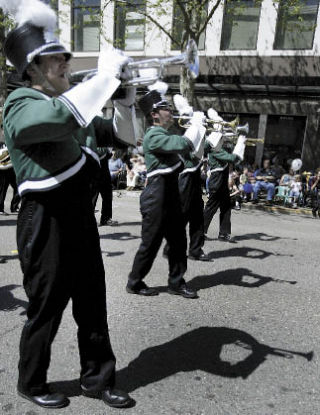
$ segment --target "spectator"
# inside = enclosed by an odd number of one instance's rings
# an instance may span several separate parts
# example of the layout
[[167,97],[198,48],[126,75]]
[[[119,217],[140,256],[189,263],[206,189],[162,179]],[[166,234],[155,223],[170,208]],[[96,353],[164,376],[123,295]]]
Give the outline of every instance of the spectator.
[[275,174],[270,165],[270,159],[266,157],[263,161],[263,167],[257,170],[254,174],[256,181],[253,190],[253,203],[258,203],[258,195],[261,189],[265,189],[267,192],[267,204],[272,204],[272,200],[275,192],[275,184],[276,178]]
[[114,149],[112,152],[112,155],[108,162],[112,185],[116,188],[119,174],[123,169],[124,168],[124,164],[121,159],[117,156],[117,153]]
[[230,177],[229,178],[229,183],[228,181],[230,196],[231,204],[231,208],[236,210],[240,210],[241,208],[241,202],[240,191],[235,182],[234,178]]
[[294,175],[294,173],[292,169],[290,167],[289,173],[284,173],[281,178],[279,184],[281,186],[285,186],[289,187],[293,179]]
[[7,215],[4,209],[4,204],[7,192],[9,185],[13,188],[13,196],[11,201],[10,208],[11,213],[17,213],[19,209],[20,198],[17,187],[16,180],[16,176],[11,162],[9,153],[7,148],[4,144],[0,151],[0,215]]
[[277,179],[281,177],[285,174],[285,170],[281,164],[280,165],[280,160],[279,156],[276,155],[273,159],[273,163],[272,167],[271,167]]
[[253,186],[250,180],[252,176],[252,173],[250,173],[248,167],[244,167],[239,179],[239,186],[240,194],[242,198],[243,201],[247,201],[251,200],[251,198],[253,190]]
[[138,186],[144,186],[146,179],[146,166],[144,162],[144,158],[143,157],[138,155],[139,154],[135,154],[130,160],[130,164],[133,165],[131,169],[127,168],[127,190],[132,190]]
[[290,190],[289,197],[292,198],[292,207],[296,208],[297,206],[297,202],[301,193],[302,188],[301,177],[300,175],[295,175],[290,184]]

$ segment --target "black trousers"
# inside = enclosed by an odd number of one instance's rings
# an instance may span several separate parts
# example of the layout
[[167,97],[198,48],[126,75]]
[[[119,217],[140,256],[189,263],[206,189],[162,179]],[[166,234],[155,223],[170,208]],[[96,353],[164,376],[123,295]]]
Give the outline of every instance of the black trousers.
[[210,177],[208,185],[209,187],[209,198],[205,206],[204,213],[204,231],[206,234],[213,218],[219,207],[220,209],[220,221],[219,234],[231,234],[231,206],[229,190],[228,185],[229,169],[227,168],[222,171],[217,172],[213,172]]
[[9,185],[13,188],[13,199],[12,197],[10,208],[11,212],[15,211],[18,207],[20,202],[20,197],[18,193],[15,173],[13,168],[11,168],[4,170],[0,170],[0,211],[4,211],[4,205],[5,199]]
[[146,187],[143,191],[140,198],[140,206],[142,217],[142,241],[136,254],[131,272],[129,276],[128,286],[132,288],[137,286],[149,272],[163,240],[164,237],[169,245],[168,255],[169,269],[169,285],[173,287],[177,287],[184,283],[183,277],[187,268],[186,245],[187,244],[178,186],[178,173],[172,173],[164,175],[157,175],[148,179],[148,183]]
[[18,218],[17,237],[19,256],[24,277],[23,282],[29,302],[27,313],[28,320],[23,328],[20,345],[19,375],[18,386],[20,390],[33,394],[39,394],[46,390],[46,376],[50,361],[50,350],[61,320],[62,314],[70,299],[72,299],[72,312],[78,328],[78,343],[80,355],[81,373],[80,381],[82,386],[90,391],[97,391],[114,384],[115,378],[115,359],[109,339],[107,320],[105,278],[98,231],[93,211],[89,183],[90,172],[87,163],[76,176],[63,183],[61,187],[47,192],[28,194],[22,198],[22,203]]
[[[194,172],[189,172],[179,175],[178,183],[184,224],[185,228],[189,222],[189,254],[196,257],[201,254],[204,243],[204,222],[203,211],[204,205],[202,197],[202,187],[201,189],[202,181],[199,169]],[[163,251],[167,255],[169,247],[167,243]]]
[[112,198],[113,200],[112,186],[110,173],[108,165],[108,158],[106,157],[100,161],[100,170],[96,178],[93,191],[93,207],[95,208],[99,194],[100,193],[102,200],[101,216],[101,220],[108,220],[112,218]]

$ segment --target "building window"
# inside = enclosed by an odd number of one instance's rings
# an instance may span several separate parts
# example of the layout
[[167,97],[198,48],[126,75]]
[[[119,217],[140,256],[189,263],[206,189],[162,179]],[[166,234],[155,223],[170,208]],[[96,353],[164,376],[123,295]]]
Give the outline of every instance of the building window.
[[72,29],[73,51],[99,51],[100,47],[100,0],[73,0],[72,9]]
[[130,0],[130,2],[124,1],[117,1],[115,5],[114,41],[114,46],[127,51],[139,51],[144,50],[145,28],[145,19],[146,5],[144,0]]
[[287,1],[280,0],[277,24],[275,40],[274,45],[274,49],[278,50],[280,49],[284,50],[289,49],[312,49],[319,5],[319,0],[300,0],[299,4],[295,7],[289,5]]
[[221,41],[221,50],[255,50],[257,46],[257,42],[261,7],[261,0],[228,0],[225,5]]
[[[172,50],[180,50],[181,48],[182,38],[184,33],[185,27],[185,19],[182,12],[181,8],[175,0],[173,6],[172,30],[172,35],[176,42],[172,42],[171,47]],[[208,2],[206,2],[204,6],[199,6],[198,14],[199,22],[197,22],[200,26],[205,23],[205,20],[207,16]],[[198,50],[205,50],[205,31],[201,33],[198,44]]]

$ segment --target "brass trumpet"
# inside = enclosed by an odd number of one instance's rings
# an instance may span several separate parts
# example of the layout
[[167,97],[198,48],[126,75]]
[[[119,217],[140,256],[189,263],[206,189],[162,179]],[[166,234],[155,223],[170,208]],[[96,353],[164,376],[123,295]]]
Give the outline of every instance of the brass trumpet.
[[[195,41],[191,39],[188,43],[185,51],[180,55],[164,58],[153,58],[129,62],[126,66],[130,71],[132,78],[122,81],[121,86],[124,87],[135,87],[151,85],[163,77],[165,68],[172,65],[184,65],[188,70],[189,77],[193,79],[197,78],[199,74],[199,60],[197,47]],[[90,69],[88,70],[84,70],[71,73],[70,78],[70,82],[78,82],[82,80],[84,81],[89,79],[97,73],[97,69]],[[158,71],[154,76],[139,76],[139,70],[154,68]]]
[[[218,126],[218,125],[231,130],[236,133],[236,130],[239,125],[239,117],[238,115],[235,119],[229,122],[222,120],[224,121],[211,120],[213,119],[207,118],[205,119],[204,124],[207,128],[208,126],[208,131],[218,131],[218,128],[214,125]],[[186,128],[186,129],[190,127],[190,121],[192,117],[190,116],[185,116],[181,115],[183,116],[173,116],[173,118],[178,120],[178,125],[182,128]]]

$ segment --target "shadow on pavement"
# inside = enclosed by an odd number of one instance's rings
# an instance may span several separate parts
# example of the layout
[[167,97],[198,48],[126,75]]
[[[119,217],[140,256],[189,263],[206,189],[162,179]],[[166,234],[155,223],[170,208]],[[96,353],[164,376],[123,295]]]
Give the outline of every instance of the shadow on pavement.
[[139,236],[135,236],[128,232],[124,232],[120,233],[116,233],[110,234],[100,235],[100,239],[104,239],[119,240],[123,241],[130,240],[138,239],[141,237]]
[[0,311],[13,311],[20,307],[24,309],[22,313],[20,314],[22,315],[26,314],[26,310],[28,306],[28,302],[17,298],[12,294],[12,290],[21,286],[13,284],[12,285],[8,285],[6,286],[0,287]]
[[[297,281],[291,281],[273,278],[259,275],[254,273],[250,270],[246,268],[239,268],[233,269],[226,270],[209,275],[204,275],[198,276],[194,278],[187,283],[189,287],[198,290],[206,289],[220,285],[232,285],[249,288],[256,288],[264,285],[270,282],[281,283],[287,283],[293,285],[297,283]],[[245,277],[249,277],[249,282],[244,279]]]
[[289,254],[279,254],[259,249],[247,247],[238,247],[236,248],[230,248],[225,250],[219,251],[213,251],[208,253],[209,259],[217,259],[223,257],[243,257],[255,259],[264,259],[270,256],[292,257],[295,255]]
[[17,219],[3,219],[5,220],[0,220],[0,226],[9,226],[16,225],[17,223]]
[[103,254],[106,254],[106,257],[111,257],[120,256],[124,254],[124,251],[116,251],[112,252],[106,251],[102,251]]
[[237,236],[234,237],[235,241],[252,240],[257,240],[261,241],[270,242],[280,240],[284,240],[282,239],[289,240],[298,240],[297,238],[277,237],[279,236],[270,235],[263,233],[248,233],[250,234],[246,234]]
[[132,222],[119,222],[117,226],[138,226],[142,224],[142,222],[140,221],[134,221]]
[[[276,348],[262,344],[249,334],[240,330],[223,327],[200,327],[165,343],[146,349],[126,367],[117,372],[117,387],[130,392],[181,372],[190,372],[198,370],[219,376],[230,378],[247,378],[270,356],[274,356],[291,359],[295,356],[299,356],[311,361],[313,357],[313,352],[306,353]],[[69,397],[81,395],[78,379],[67,381],[50,383],[50,390],[66,393]],[[232,347],[232,353],[226,354],[225,346]]]

